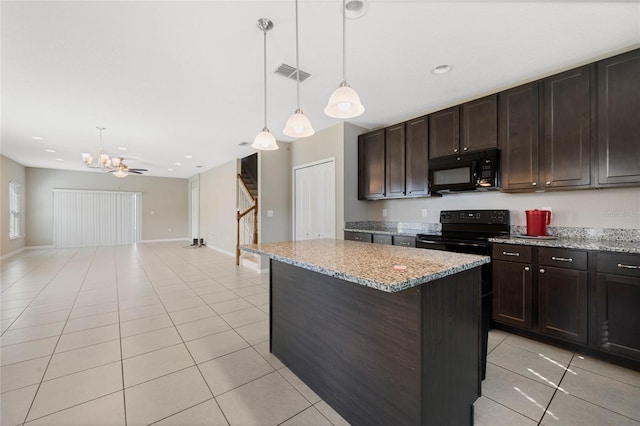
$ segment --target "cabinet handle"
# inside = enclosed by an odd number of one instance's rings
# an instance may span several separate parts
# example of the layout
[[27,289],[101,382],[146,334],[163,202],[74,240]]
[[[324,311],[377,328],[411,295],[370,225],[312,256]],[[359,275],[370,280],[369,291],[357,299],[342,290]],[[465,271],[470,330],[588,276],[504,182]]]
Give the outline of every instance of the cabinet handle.
[[629,269],[640,269],[640,266],[634,265],[628,265],[619,263],[617,266],[618,268]]
[[551,259],[555,261],[568,262],[570,263],[574,260],[571,258],[565,258],[552,256]]
[[550,180],[549,182],[548,180],[546,183],[547,186],[550,186],[551,184]]
[[542,268],[538,271],[543,274],[545,273],[545,269]]
[[514,252],[507,252],[503,251],[502,254],[506,256],[514,256],[519,257],[520,255],[520,253]]
[[458,148],[454,148],[454,152],[457,153],[459,151]]
[[537,186],[537,182],[532,182],[532,186]]
[[530,271],[530,267],[526,266],[525,268],[524,266],[524,271],[526,271],[526,272]]
[[463,149],[464,151],[468,151],[468,147],[464,147]]

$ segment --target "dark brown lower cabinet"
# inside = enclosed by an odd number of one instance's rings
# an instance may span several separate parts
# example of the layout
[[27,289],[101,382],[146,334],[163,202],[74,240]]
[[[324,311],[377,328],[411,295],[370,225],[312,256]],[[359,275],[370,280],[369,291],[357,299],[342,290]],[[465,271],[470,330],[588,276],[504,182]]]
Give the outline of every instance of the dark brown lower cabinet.
[[599,253],[598,258],[597,295],[597,331],[598,347],[605,352],[621,355],[628,358],[640,361],[640,255],[628,255]]
[[587,271],[545,266],[538,268],[539,310],[539,328],[541,333],[579,343],[586,344],[588,339],[587,313],[588,291],[587,286],[588,280]]
[[344,239],[347,240],[365,242],[371,243],[372,241],[373,236],[371,233],[361,232],[348,231],[344,231]]
[[504,323],[514,325],[528,329],[532,329],[532,295],[533,291],[532,286],[532,268],[530,264],[497,260],[493,262],[493,287],[494,291],[493,300],[493,320]]

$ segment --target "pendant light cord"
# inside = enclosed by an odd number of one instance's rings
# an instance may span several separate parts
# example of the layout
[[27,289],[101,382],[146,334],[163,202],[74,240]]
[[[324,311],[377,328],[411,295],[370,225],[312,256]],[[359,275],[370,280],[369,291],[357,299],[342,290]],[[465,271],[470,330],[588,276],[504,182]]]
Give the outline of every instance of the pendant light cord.
[[295,17],[296,39],[296,79],[297,87],[296,85],[297,91],[297,109],[300,110],[300,77],[299,72],[300,74],[299,59],[299,40],[298,17],[298,0],[295,0]]
[[346,0],[343,0],[342,9],[342,13],[343,17],[342,22],[343,26],[342,24],[343,57],[343,81],[346,82]]
[[267,49],[266,38],[267,30],[265,29],[263,30],[264,36],[263,40],[264,56],[263,70],[264,72],[264,129],[267,129],[267,70],[266,72],[267,64],[267,58],[266,47]]

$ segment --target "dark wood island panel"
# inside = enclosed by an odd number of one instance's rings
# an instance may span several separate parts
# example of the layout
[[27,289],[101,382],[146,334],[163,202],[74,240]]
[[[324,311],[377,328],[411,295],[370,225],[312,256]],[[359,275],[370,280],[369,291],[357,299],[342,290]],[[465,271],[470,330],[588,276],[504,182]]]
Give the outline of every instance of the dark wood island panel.
[[332,407],[352,424],[409,425],[469,425],[473,423],[473,403],[480,394],[480,268],[471,269],[395,293],[388,293],[271,259],[270,277],[271,295],[270,333],[271,352],[275,355]]

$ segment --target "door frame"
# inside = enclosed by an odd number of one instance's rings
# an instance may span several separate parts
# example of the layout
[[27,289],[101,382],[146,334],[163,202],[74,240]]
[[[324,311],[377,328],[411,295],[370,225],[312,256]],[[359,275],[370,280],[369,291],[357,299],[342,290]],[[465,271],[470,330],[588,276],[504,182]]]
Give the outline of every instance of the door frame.
[[317,166],[321,164],[330,163],[332,164],[331,170],[333,175],[334,186],[333,190],[334,194],[334,238],[335,238],[337,219],[337,193],[335,185],[336,185],[336,157],[329,157],[327,158],[295,166],[292,167],[292,218],[292,240],[296,242],[296,170]]

